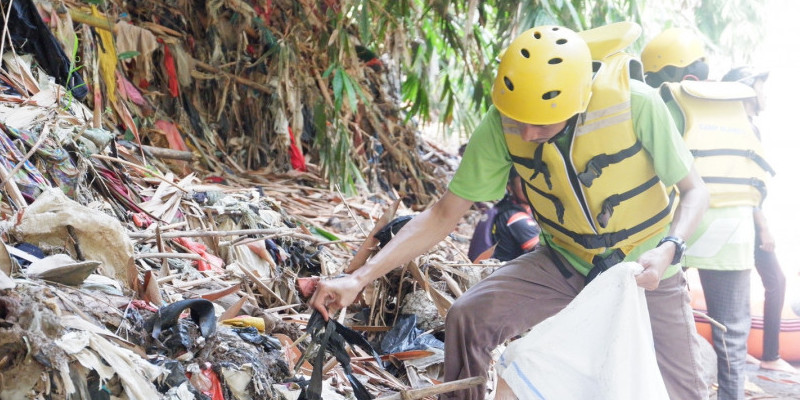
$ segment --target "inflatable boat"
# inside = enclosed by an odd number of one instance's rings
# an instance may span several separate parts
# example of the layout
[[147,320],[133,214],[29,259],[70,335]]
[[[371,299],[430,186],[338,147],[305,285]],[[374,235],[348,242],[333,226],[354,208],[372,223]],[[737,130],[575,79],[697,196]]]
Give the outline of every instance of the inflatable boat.
[[[796,274],[791,274],[785,271],[787,281],[785,301],[782,314],[779,337],[779,354],[782,359],[791,362],[800,362],[800,316],[793,311],[792,306],[793,302],[799,300],[795,296],[800,285],[800,281]],[[763,285],[757,272],[753,269],[752,274],[750,299],[751,307],[751,329],[748,341],[748,353],[754,357],[761,359],[762,354],[764,321],[763,317],[764,295]],[[691,297],[691,304],[694,311],[705,314],[707,310],[702,288],[697,270],[693,268],[686,271]],[[699,334],[711,343],[712,342],[711,323],[703,316],[695,313],[694,319]]]

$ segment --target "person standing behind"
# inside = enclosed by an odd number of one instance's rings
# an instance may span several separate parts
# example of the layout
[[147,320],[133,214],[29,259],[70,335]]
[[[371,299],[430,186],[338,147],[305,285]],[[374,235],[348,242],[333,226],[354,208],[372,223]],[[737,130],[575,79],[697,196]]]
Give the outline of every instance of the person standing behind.
[[[503,265],[456,300],[447,313],[445,328],[445,381],[487,376],[493,348],[564,309],[594,276],[624,260],[638,262],[645,269],[634,278],[645,289],[658,365],[671,398],[683,400],[708,399],[708,389],[703,380],[698,337],[694,327],[685,278],[678,264],[684,249],[684,239],[692,234],[708,205],[708,192],[693,167],[691,157],[658,93],[630,76],[638,62],[621,53],[594,71],[592,55],[586,41],[567,27],[538,26],[520,34],[502,55],[492,91],[493,104],[473,133],[461,163],[446,192],[433,206],[411,220],[384,248],[351,275],[321,281],[309,304],[327,319],[330,314],[350,305],[364,286],[419,255],[449,234],[475,201],[493,201],[503,197],[509,171],[513,166],[524,180],[526,196],[541,230],[541,246]],[[440,399],[484,399],[486,384],[444,395]],[[680,191],[680,202],[676,198],[675,187]]]
[[660,33],[645,46],[641,57],[648,84],[659,87],[676,123],[695,159],[695,165],[710,193],[710,206],[698,228],[690,239],[684,266],[698,268],[709,315],[728,329],[724,332],[716,326],[712,326],[712,341],[717,356],[718,400],[743,400],[748,338],[751,324],[750,307],[750,274],[754,264],[754,225],[753,212],[763,201],[765,180],[772,171],[764,159],[760,143],[749,123],[741,100],[755,96],[751,88],[738,83],[706,81],[708,73],[703,43],[693,31],[681,28],[671,28]]
[[[755,207],[753,216],[756,230],[755,241],[755,266],[763,284],[765,291],[763,318],[763,340],[760,367],[764,369],[788,372],[798,372],[795,368],[779,356],[779,341],[782,309],[784,305],[786,285],[786,279],[775,253],[775,241],[769,229],[766,217],[760,207]],[[731,82],[739,82],[749,86],[755,91],[756,97],[745,100],[744,105],[753,129],[757,137],[761,139],[760,131],[754,122],[754,118],[758,116],[765,106],[764,85],[769,76],[768,72],[756,70],[750,66],[741,66],[732,69],[723,76],[722,81]]]

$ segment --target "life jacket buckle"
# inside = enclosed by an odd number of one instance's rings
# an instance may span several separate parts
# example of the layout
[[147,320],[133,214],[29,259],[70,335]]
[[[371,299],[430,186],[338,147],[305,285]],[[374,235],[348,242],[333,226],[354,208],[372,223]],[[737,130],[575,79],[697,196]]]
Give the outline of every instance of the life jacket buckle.
[[610,198],[603,201],[601,214],[600,212],[596,218],[600,227],[604,228],[607,227],[609,221],[613,213],[614,203],[613,205]]
[[592,263],[594,266],[587,275],[585,284],[588,284],[601,273],[618,264],[623,261],[625,257],[625,253],[621,250],[617,248],[612,253],[605,257],[597,255],[593,258]]
[[586,165],[585,170],[577,175],[578,178],[585,187],[591,187],[593,180],[599,177],[602,172],[602,168],[595,164],[596,159],[591,159]]

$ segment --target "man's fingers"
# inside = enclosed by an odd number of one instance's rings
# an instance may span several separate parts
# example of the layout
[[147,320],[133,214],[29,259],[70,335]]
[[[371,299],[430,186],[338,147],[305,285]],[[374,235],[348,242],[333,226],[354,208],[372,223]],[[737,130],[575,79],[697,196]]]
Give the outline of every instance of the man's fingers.
[[310,299],[310,303],[313,308],[320,312],[326,322],[329,319],[327,306],[329,295],[323,294],[324,290],[316,290]]
[[324,307],[320,307],[316,309],[320,312],[320,313],[325,321],[328,321],[329,319],[329,315],[327,309]]

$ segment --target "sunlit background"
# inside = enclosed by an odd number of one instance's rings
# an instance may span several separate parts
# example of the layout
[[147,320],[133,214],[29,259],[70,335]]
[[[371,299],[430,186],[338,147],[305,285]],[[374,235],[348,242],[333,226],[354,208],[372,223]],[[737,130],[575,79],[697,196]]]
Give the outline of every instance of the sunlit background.
[[[767,37],[755,59],[754,64],[759,67],[768,69],[771,73],[766,89],[767,95],[767,108],[759,119],[764,143],[772,164],[778,173],[770,183],[769,194],[763,205],[777,243],[777,254],[786,273],[796,276],[800,271],[800,263],[797,256],[800,246],[798,230],[800,229],[800,199],[798,198],[800,177],[798,161],[800,157],[800,122],[797,117],[800,112],[800,80],[800,25],[797,20],[797,16],[800,11],[800,2],[792,0],[773,0],[769,2]],[[789,287],[791,295],[797,296],[798,287]]]

